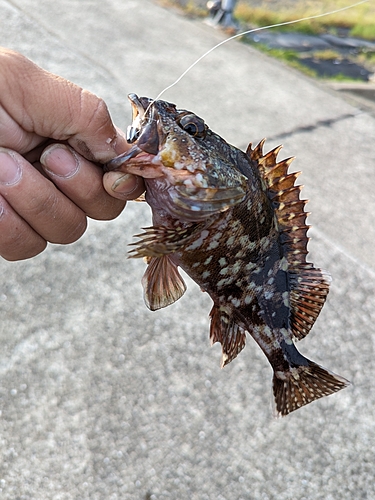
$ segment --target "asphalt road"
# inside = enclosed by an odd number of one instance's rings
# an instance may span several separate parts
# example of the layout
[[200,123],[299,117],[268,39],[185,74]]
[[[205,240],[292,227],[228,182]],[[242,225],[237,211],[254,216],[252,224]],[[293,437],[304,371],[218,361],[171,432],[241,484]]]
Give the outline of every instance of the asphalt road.
[[[299,346],[305,355],[353,381],[352,387],[311,404],[283,419],[272,418],[271,370],[263,354],[251,339],[242,354],[224,370],[219,370],[220,346],[208,347],[210,300],[189,280],[189,291],[177,304],[153,314],[144,307],[140,280],[145,266],[140,260],[126,260],[127,245],[140,227],[150,225],[149,209],[143,204],[130,203],[121,217],[111,222],[92,222],[82,240],[70,246],[50,246],[43,254],[31,260],[17,263],[0,262],[0,497],[6,499],[138,499],[142,500],[375,499],[375,392],[374,369],[375,267],[373,254],[375,199],[374,117],[366,111],[350,105],[332,91],[238,42],[222,46],[198,65],[187,77],[162,97],[205,118],[210,127],[241,148],[266,136],[269,147],[284,143],[283,156],[297,155],[293,168],[303,171],[304,196],[310,198],[311,256],[316,265],[328,269],[334,278],[328,301],[311,334]],[[190,21],[147,0],[54,0],[0,0],[0,44],[20,51],[45,67],[103,96],[117,124],[125,129],[131,117],[126,95],[130,92],[153,97],[178,77],[198,56],[221,40],[223,35],[199,22]]]

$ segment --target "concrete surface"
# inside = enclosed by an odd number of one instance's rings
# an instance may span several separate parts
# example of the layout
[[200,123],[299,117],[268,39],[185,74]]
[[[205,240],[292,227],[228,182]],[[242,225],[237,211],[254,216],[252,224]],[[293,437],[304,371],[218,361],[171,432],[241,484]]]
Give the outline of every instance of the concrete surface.
[[[341,96],[235,41],[214,52],[163,97],[202,116],[212,128],[241,148],[266,136],[270,147],[283,142],[285,156],[296,155],[295,169],[303,169],[304,196],[310,198],[311,249],[313,261],[333,273],[333,283],[329,299],[310,336],[299,344],[302,353],[353,381],[351,388],[307,406],[281,420],[272,419],[270,366],[251,338],[246,348],[232,364],[220,371],[220,346],[208,347],[208,314],[211,301],[190,281],[188,293],[177,304],[155,314],[145,310],[140,282],[144,267],[142,261],[126,259],[127,245],[141,226],[150,225],[149,208],[141,204],[129,204],[122,216],[113,222],[92,222],[85,236],[73,246],[50,246],[43,254],[29,261],[14,263],[0,262],[0,455],[0,497],[6,499],[150,499],[214,500],[283,499],[375,499],[375,395],[374,368],[375,266],[373,257],[375,197],[374,116],[343,101]],[[222,34],[164,9],[149,0],[54,0],[0,0],[0,44],[22,51],[39,64],[82,85],[104,97],[118,125],[126,127],[131,117],[125,94],[132,92],[152,97],[178,77],[195,58],[221,40]]]

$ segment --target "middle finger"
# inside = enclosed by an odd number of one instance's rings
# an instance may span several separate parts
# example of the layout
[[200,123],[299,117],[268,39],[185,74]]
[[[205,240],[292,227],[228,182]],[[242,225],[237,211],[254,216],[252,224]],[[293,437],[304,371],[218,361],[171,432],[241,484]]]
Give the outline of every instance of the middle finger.
[[31,227],[47,241],[66,244],[75,241],[84,233],[87,223],[85,213],[55,187],[53,183],[47,179],[19,154],[11,150],[0,148],[0,193],[12,207]]

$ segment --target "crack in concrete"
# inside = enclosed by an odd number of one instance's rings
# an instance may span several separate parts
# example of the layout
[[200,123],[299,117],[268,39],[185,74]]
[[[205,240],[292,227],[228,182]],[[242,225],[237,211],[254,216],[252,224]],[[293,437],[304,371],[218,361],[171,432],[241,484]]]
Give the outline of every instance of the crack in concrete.
[[357,113],[348,113],[332,118],[320,120],[312,124],[308,125],[299,126],[293,129],[289,130],[268,138],[268,140],[278,140],[288,138],[294,135],[302,133],[310,133],[319,128],[324,127],[330,127],[336,123],[347,119],[356,117],[361,113],[355,112]]

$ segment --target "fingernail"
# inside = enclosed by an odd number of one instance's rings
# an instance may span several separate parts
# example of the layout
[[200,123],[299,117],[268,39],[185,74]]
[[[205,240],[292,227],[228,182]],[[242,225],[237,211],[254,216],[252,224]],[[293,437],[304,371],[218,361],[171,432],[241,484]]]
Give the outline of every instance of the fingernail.
[[22,175],[22,170],[20,166],[12,152],[2,149],[4,150],[0,150],[0,183],[8,186],[16,184],[20,179]]
[[55,144],[48,147],[43,153],[40,159],[42,164],[48,172],[59,177],[66,178],[73,177],[79,169],[80,165],[78,157],[74,153],[72,149],[63,144]]
[[0,222],[1,220],[5,214],[5,209],[2,203],[1,197],[0,200]]
[[114,192],[123,194],[130,195],[138,188],[138,181],[137,177],[131,174],[125,174],[120,177],[112,184],[111,188]]

